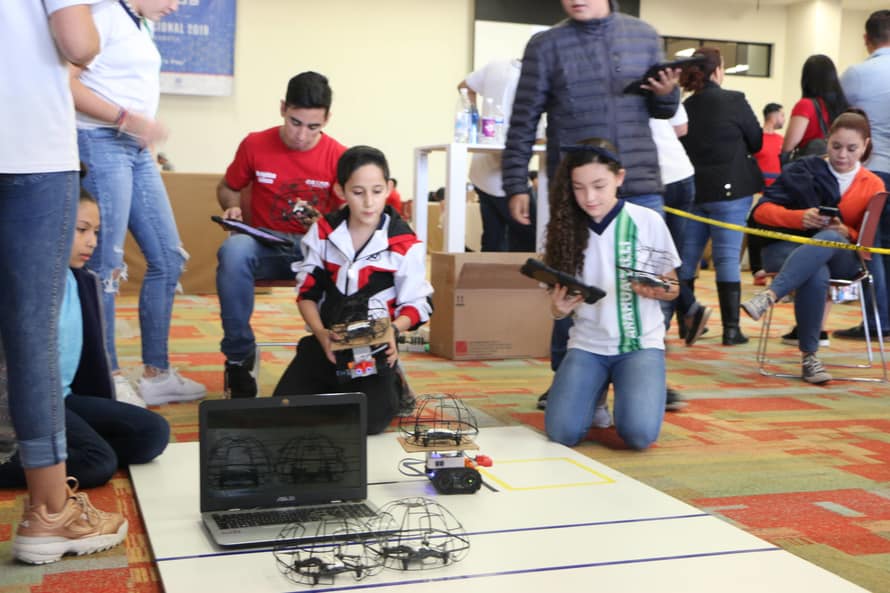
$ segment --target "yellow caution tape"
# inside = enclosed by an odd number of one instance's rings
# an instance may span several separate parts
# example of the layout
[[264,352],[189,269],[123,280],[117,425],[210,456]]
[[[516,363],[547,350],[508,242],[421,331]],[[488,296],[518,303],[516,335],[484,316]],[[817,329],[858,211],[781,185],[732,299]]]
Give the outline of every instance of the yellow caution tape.
[[890,254],[890,248],[867,247],[854,244],[823,240],[764,229],[759,229],[725,222],[692,214],[688,212],[665,206],[664,211],[668,213],[704,223],[710,225],[759,236],[802,244],[813,245],[824,247],[884,254]]

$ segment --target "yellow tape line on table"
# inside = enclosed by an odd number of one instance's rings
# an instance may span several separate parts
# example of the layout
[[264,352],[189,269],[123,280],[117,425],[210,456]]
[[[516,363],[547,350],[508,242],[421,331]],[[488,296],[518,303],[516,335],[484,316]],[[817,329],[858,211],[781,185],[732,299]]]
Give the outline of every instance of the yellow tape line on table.
[[664,211],[668,213],[707,224],[758,236],[804,244],[856,251],[865,251],[880,254],[890,254],[890,248],[869,247],[859,246],[855,244],[822,240],[763,229],[759,229],[725,222],[692,214],[688,212],[665,206]]

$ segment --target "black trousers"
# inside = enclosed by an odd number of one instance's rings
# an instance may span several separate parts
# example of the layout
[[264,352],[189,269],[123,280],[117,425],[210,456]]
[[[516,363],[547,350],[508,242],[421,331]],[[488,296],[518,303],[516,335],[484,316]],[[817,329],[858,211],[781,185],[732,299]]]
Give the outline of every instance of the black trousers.
[[[169,442],[170,428],[164,417],[150,410],[106,398],[72,394],[65,399],[65,425],[68,457],[66,461],[67,475],[77,478],[80,488],[91,488],[100,486],[108,482],[119,467],[149,462],[163,452]],[[0,488],[23,488],[27,485],[17,452],[8,463],[0,465]]]
[[342,382],[336,377],[336,366],[328,360],[320,343],[315,336],[310,335],[301,339],[297,347],[297,354],[284,373],[274,391],[272,396],[280,396],[348,392],[360,392],[365,394],[367,398],[368,435],[382,432],[391,423],[397,412],[402,388],[401,380],[394,369],[387,368],[375,375]]

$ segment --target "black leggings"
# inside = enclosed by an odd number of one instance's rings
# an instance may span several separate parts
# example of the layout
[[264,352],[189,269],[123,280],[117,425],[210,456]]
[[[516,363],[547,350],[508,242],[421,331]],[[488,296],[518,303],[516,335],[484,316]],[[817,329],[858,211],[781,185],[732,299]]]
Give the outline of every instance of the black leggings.
[[[76,477],[81,488],[92,488],[106,484],[118,468],[134,464],[147,463],[162,453],[168,444],[170,431],[167,421],[157,413],[129,404],[106,398],[71,394],[65,400],[65,424],[68,456],[66,461],[67,475]],[[8,463],[0,465],[0,488],[23,488],[27,485],[17,452]]]
[[391,368],[385,369],[383,373],[342,382],[336,378],[336,366],[328,360],[317,338],[310,335],[301,339],[297,347],[297,354],[284,373],[274,391],[272,396],[279,396],[347,392],[363,392],[367,398],[367,434],[376,434],[381,432],[391,423],[397,412],[402,389],[402,383],[397,373]]

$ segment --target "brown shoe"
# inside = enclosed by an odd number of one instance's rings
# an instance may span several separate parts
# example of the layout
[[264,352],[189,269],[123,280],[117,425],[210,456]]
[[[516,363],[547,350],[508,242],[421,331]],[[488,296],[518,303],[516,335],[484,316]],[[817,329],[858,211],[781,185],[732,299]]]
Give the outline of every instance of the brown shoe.
[[43,564],[59,561],[64,554],[90,554],[116,546],[123,541],[127,534],[128,524],[121,514],[103,512],[92,505],[86,493],[77,492],[77,480],[69,476],[67,485],[68,497],[62,510],[54,514],[48,513],[45,505],[27,508],[17,530],[13,546],[13,556],[23,562],[31,564]]

